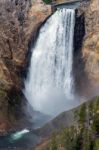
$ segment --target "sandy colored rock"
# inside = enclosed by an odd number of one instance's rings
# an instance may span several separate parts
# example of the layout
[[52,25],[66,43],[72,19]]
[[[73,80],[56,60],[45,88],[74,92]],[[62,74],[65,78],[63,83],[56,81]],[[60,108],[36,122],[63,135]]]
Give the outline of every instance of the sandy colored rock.
[[[19,112],[18,107],[21,108],[22,104],[22,99],[24,99],[22,92],[23,85],[23,81],[26,73],[26,69],[28,58],[29,48],[29,44],[32,38],[36,38],[35,37],[40,26],[49,15],[51,15],[51,6],[47,5],[46,5],[40,0],[0,0],[0,109],[2,106],[3,110],[1,108],[0,111],[0,127],[3,132],[3,128],[5,128],[10,120],[10,124],[16,120],[15,115],[16,115],[16,111]],[[3,90],[6,95],[6,96],[1,95]],[[5,111],[5,115],[3,116],[3,115]],[[2,119],[2,115],[3,117],[4,119]]]
[[97,0],[92,0],[90,4],[90,5],[85,13],[86,29],[86,33],[83,44],[82,53],[83,51],[83,56],[86,62],[85,69],[88,74],[89,78],[94,82],[94,80],[96,85],[96,82],[99,86],[99,1]]

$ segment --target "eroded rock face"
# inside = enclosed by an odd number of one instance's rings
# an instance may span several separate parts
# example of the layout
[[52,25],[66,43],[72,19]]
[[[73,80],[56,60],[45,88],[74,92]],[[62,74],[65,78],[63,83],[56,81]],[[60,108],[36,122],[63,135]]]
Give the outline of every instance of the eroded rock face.
[[75,76],[76,80],[76,87],[78,92],[82,92],[86,95],[93,96],[93,94],[98,94],[99,90],[99,50],[99,1],[97,0],[84,0],[81,2],[81,6],[78,8],[77,13],[75,35],[74,46],[75,44],[75,56],[74,60],[75,62],[74,66],[76,74]]
[[[33,35],[35,39],[36,32],[38,28],[42,23],[51,13],[51,7],[47,5],[46,5],[40,0],[0,0],[0,109],[1,107],[0,111],[0,127],[2,130],[6,128],[5,125],[9,124],[15,120],[15,116],[16,110],[18,113],[18,107],[21,107],[22,103],[22,98],[24,98],[23,94],[22,94],[21,90],[23,86],[23,79],[27,62],[27,58],[28,48],[29,42]],[[12,92],[13,96],[11,97]]]
[[89,76],[90,80],[95,81],[93,82],[96,82],[94,83],[99,85],[99,1],[97,0],[92,0],[90,4],[90,5],[85,13],[86,29],[86,35],[84,39],[83,48],[83,56],[86,62],[85,69]]
[[26,52],[27,54],[29,40],[30,40],[33,34],[40,24],[51,14],[51,10],[50,6],[46,6],[43,2],[39,0],[37,1],[33,1],[33,2],[30,0],[29,1],[25,0],[24,1],[18,0],[9,0],[3,1],[4,0],[0,1],[0,46],[0,69],[2,73],[0,73],[0,81],[9,88],[11,84],[18,87],[20,86],[20,82],[21,82],[19,78],[21,78],[20,70],[22,71],[26,62]]

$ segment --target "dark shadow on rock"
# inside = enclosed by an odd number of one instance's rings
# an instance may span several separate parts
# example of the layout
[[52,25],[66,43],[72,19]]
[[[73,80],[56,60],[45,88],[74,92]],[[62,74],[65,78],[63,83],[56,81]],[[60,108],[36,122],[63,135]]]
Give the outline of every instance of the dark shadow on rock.
[[78,14],[78,10],[76,10],[76,19],[75,23],[74,36],[74,56],[73,71],[74,76],[75,88],[75,92],[77,95],[84,96],[88,95],[87,91],[88,93],[88,90],[87,89],[89,85],[89,80],[87,75],[85,71],[85,63],[86,63],[84,59],[83,58],[82,53],[82,49],[85,33],[85,18],[84,13],[79,14],[81,15]]
[[24,112],[22,111],[22,107],[25,105],[26,101],[26,100],[21,90],[19,90],[13,87],[12,89],[8,91],[8,97],[7,95],[8,99],[8,114],[10,117],[12,113],[12,117],[13,115],[16,119],[17,120],[23,117],[24,116]]
[[14,87],[8,91],[7,99],[8,101],[8,105],[7,109],[8,108],[7,112],[8,120],[10,123],[12,127],[12,131],[13,129],[17,130],[25,128],[32,128],[33,126],[33,119],[31,123],[31,117],[29,113],[27,115],[27,111],[26,109],[27,105],[27,101],[22,91]]

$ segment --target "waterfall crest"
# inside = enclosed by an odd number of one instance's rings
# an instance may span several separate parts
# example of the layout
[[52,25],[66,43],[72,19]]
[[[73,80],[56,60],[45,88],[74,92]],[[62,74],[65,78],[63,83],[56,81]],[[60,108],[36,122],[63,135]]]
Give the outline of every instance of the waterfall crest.
[[75,17],[75,10],[73,9],[67,9],[63,8],[63,9],[58,10],[49,18],[45,24],[41,29],[35,46],[32,50],[32,53],[30,66],[27,79],[26,78],[25,84],[25,88],[24,93],[27,99],[31,105],[36,110],[38,110],[44,113],[52,114],[56,113],[56,114],[64,110],[67,104],[66,101],[69,97],[72,97],[73,81],[72,69],[73,59],[73,37],[74,33]]

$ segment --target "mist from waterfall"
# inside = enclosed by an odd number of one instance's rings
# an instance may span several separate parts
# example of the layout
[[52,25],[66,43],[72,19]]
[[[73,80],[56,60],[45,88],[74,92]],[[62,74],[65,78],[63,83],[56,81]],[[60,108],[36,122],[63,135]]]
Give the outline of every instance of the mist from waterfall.
[[33,108],[34,109],[43,113],[53,115],[59,114],[61,112],[65,110],[73,105],[74,105],[73,96],[73,86],[74,86],[72,70],[73,60],[73,38],[74,34],[75,18],[75,10],[73,9],[67,9],[63,8],[63,9],[58,10],[51,16],[40,30],[39,36],[36,43],[35,47],[32,48],[32,53],[28,76],[25,82],[25,88],[24,93],[28,101]]

